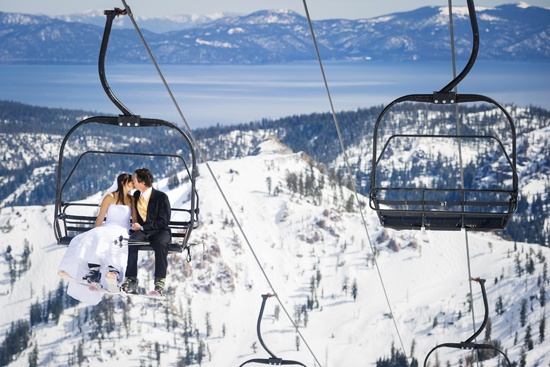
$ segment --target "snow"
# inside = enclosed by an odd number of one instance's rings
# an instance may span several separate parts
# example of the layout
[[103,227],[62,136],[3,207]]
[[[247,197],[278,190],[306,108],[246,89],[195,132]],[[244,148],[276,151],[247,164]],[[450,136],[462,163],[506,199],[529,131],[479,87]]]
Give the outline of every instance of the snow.
[[[200,165],[198,183],[202,225],[191,234],[193,260],[188,268],[182,256],[171,255],[167,284],[170,289],[168,302],[157,303],[142,299],[132,299],[130,334],[127,338],[122,323],[122,310],[115,305],[116,330],[99,342],[89,340],[90,324],[84,324],[82,334],[77,331],[75,314],[84,315],[86,305],[65,309],[57,326],[51,321],[33,329],[32,342],[38,344],[40,365],[67,365],[68,355],[84,339],[86,365],[99,366],[117,364],[128,366],[153,363],[154,343],[162,345],[161,365],[176,365],[178,354],[183,356],[182,317],[191,309],[194,322],[211,354],[203,366],[236,366],[251,358],[267,358],[256,337],[256,325],[262,294],[276,292],[281,303],[294,319],[295,309],[306,303],[312,278],[319,271],[322,277],[317,288],[319,307],[309,311],[307,328],[300,322],[301,332],[322,366],[373,366],[378,358],[389,355],[392,343],[401,348],[394,321],[398,328],[407,354],[415,340],[415,357],[422,363],[425,355],[438,343],[463,341],[472,334],[472,316],[467,312],[468,270],[464,232],[395,231],[382,229],[375,214],[368,208],[365,213],[368,238],[359,213],[346,213],[341,207],[351,193],[347,188],[332,187],[327,177],[320,202],[288,192],[285,180],[287,173],[313,174],[318,180],[322,175],[310,158],[301,152],[293,153],[274,138],[259,144],[251,156],[209,163],[251,246],[242,235],[205,165]],[[523,266],[531,250],[550,259],[550,249],[519,242],[514,253],[514,244],[491,233],[469,233],[468,237],[472,276],[486,278],[493,339],[499,339],[512,361],[518,361],[526,326],[519,325],[519,309],[524,298],[532,308],[526,317],[536,344],[527,354],[527,365],[549,365],[550,337],[538,343],[539,322],[546,309],[539,306],[537,281],[543,270],[543,263],[535,258],[535,272],[516,277],[514,257],[518,254]],[[5,276],[0,284],[1,336],[18,318],[28,319],[30,304],[43,297],[42,292],[54,290],[59,282],[55,272],[65,249],[56,245],[52,228],[53,206],[1,208],[0,223],[2,230],[0,272]],[[296,351],[296,333],[282,308],[278,320],[273,316],[277,298],[267,300],[262,326],[262,336],[269,349],[279,357],[296,360],[313,367],[314,359],[302,342]],[[25,238],[32,245],[31,268],[18,279],[11,291],[8,264],[3,255],[8,243],[16,260],[20,259]],[[173,206],[185,206],[189,193],[188,183],[168,191],[166,178],[156,183],[156,187],[167,192]],[[446,349],[439,351],[439,359],[455,367],[469,352]],[[142,254],[139,274],[141,283],[147,285],[152,273],[149,256]],[[479,286],[473,283],[476,326],[482,322],[483,308]],[[373,259],[370,243],[380,255],[376,258],[391,307],[390,312]],[[358,287],[357,300],[341,290],[347,277],[349,288],[356,279]],[[181,325],[174,330],[166,330],[165,309]],[[29,347],[10,366],[28,366]],[[500,317],[495,314],[494,307],[499,295],[503,298],[505,313]],[[204,323],[206,312],[210,313],[213,333],[206,338]],[[497,366],[497,358],[482,363],[487,367]],[[274,290],[270,287],[258,264],[262,266]],[[255,354],[251,346],[255,341],[258,349]],[[517,330],[518,344],[512,343]],[[98,200],[100,193],[87,201]],[[277,186],[282,193],[273,195]],[[186,277],[183,268],[192,271]],[[435,316],[440,323],[433,327]],[[208,250],[203,254],[203,241]],[[227,332],[222,336],[222,324]],[[477,342],[483,342],[483,332]]]
[[244,33],[244,30],[242,28],[238,27],[236,28],[232,28],[227,31],[227,33],[231,35],[235,33]]
[[361,23],[381,23],[388,22],[395,18],[395,16],[391,15],[387,16],[382,16],[370,19],[362,20],[358,21]]
[[[453,14],[453,16],[465,17],[469,15],[468,7],[466,6],[453,6],[452,10]],[[488,10],[493,10],[496,8],[489,7],[475,6],[476,12],[482,12]],[[449,8],[447,7],[440,7],[439,10],[440,10],[440,14],[445,15],[446,15],[448,20],[449,12]]]
[[238,48],[238,45],[234,45],[227,42],[214,41],[214,42],[202,40],[202,39],[197,38],[195,42],[198,44],[209,45],[209,46],[227,48]]

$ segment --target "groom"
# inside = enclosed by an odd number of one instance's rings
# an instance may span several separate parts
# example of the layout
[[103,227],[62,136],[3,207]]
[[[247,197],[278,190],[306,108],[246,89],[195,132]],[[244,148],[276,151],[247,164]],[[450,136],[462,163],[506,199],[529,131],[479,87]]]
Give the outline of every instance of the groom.
[[[171,232],[169,226],[171,214],[171,207],[167,194],[152,188],[153,180],[153,176],[149,169],[145,168],[141,168],[134,171],[135,174],[133,180],[134,186],[137,190],[134,194],[134,203],[137,214],[137,222],[132,224],[132,232],[129,238],[132,241],[150,241],[152,247],[155,253],[155,291],[161,295],[164,293],[167,264],[168,246],[171,239]],[[131,294],[138,294],[138,288],[137,271],[138,255],[139,245],[129,246],[127,269],[125,274],[126,278],[121,287],[124,292]]]

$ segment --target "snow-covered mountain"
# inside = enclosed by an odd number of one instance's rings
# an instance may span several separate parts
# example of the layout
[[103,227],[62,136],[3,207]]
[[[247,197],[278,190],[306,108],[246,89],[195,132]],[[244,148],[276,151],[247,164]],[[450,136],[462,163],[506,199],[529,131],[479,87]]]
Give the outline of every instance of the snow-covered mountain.
[[[55,196],[57,152],[64,133],[90,112],[48,109],[3,101],[0,116],[4,121],[3,132],[0,136],[0,207],[52,203]],[[212,127],[193,132],[209,160],[227,159],[249,155],[259,143],[271,135],[278,137],[295,151],[303,151],[325,165],[331,177],[343,185],[350,187],[339,144],[335,135],[332,114],[326,113],[290,117],[222,128]],[[508,110],[514,120],[517,133],[517,168],[519,179],[519,207],[509,226],[501,235],[506,238],[547,245],[550,231],[550,181],[549,112],[540,108],[508,106]],[[448,141],[425,145],[420,141],[397,139],[390,146],[391,155],[383,160],[376,177],[406,187],[422,182],[429,187],[435,187],[443,182],[461,182],[457,150],[449,149]],[[373,127],[380,110],[377,106],[366,109],[338,113],[347,152],[357,187],[362,194],[368,195],[372,167]],[[139,131],[129,136],[125,131],[99,129],[84,131],[74,138],[66,155],[69,164],[86,150],[109,149],[117,145],[126,150],[135,146],[145,152],[172,153],[181,148],[176,140],[166,139],[163,131]],[[466,173],[466,188],[511,189],[511,170],[497,145],[476,139],[463,140],[463,163]],[[457,122],[453,121],[454,107],[422,107],[406,105],[396,108],[389,114],[385,131],[427,134],[436,131],[453,134]],[[133,165],[128,158],[119,160],[84,160],[74,178],[77,182],[65,192],[69,199],[74,200],[93,194],[112,181],[108,176]],[[500,138],[509,154],[511,147],[510,130],[497,109],[484,106],[463,107],[459,110],[463,133],[489,135]],[[158,177],[169,177],[176,169],[171,162],[158,161],[153,168]],[[38,118],[41,124],[33,123]]]
[[[306,18],[298,13],[287,10],[265,10],[242,16],[227,16],[186,29],[159,34],[145,30],[160,27],[159,22],[168,26],[174,25],[174,19],[142,19],[146,39],[157,60],[163,63],[239,63],[243,64],[274,63],[315,60],[316,56]],[[448,60],[450,56],[450,42],[447,7],[424,7],[413,11],[396,13],[368,19],[351,20],[339,19],[313,21],[313,25],[322,57],[327,60],[425,61]],[[0,63],[37,62],[44,63],[75,62],[80,63],[95,62],[104,27],[80,22],[73,16],[52,19],[47,17],[12,13],[0,13]],[[481,46],[478,58],[484,60],[507,60],[548,61],[550,57],[550,45],[548,35],[550,24],[550,9],[530,6],[522,2],[493,8],[479,7],[477,14],[480,31]],[[113,29],[108,59],[115,62],[142,62],[149,59],[135,31],[127,29]],[[466,7],[454,7],[454,24],[457,59],[466,60],[470,57],[472,38]],[[115,20],[122,25],[129,23],[125,18]],[[89,13],[86,19],[95,19],[96,13]]]
[[[226,17],[238,16],[242,14],[233,13],[219,12],[210,15],[190,14],[182,14],[159,17],[135,16],[135,19],[141,27],[155,33],[163,33],[171,31],[176,31],[190,28],[217,20]],[[101,27],[105,27],[105,18],[103,10],[91,10],[84,12],[67,14],[55,16],[53,18],[62,20],[68,22],[75,22],[95,25]],[[113,23],[113,29],[134,29],[133,25],[128,17],[118,17]]]
[[[421,363],[431,348],[440,343],[463,341],[473,333],[472,316],[469,312],[467,258],[464,232],[393,231],[381,229],[375,214],[365,208],[368,238],[355,205],[353,213],[344,210],[351,192],[331,179],[320,165],[301,152],[293,153],[276,139],[269,138],[248,156],[209,163],[247,236],[260,264],[288,313],[297,323],[309,346],[322,366],[373,366],[379,358],[389,357],[393,347],[402,350],[396,326],[408,356],[414,343],[413,355]],[[256,322],[263,294],[272,292],[255,259],[205,167],[201,165],[198,186],[201,199],[201,227],[193,232],[193,261],[187,265],[183,256],[170,256],[167,303],[157,303],[146,299],[105,298],[99,306],[71,305],[63,296],[56,270],[65,249],[56,245],[52,229],[53,209],[50,205],[6,208],[0,210],[1,246],[0,271],[5,276],[0,283],[1,336],[17,328],[12,323],[21,320],[34,322],[27,348],[15,356],[9,366],[46,365],[64,366],[78,364],[96,366],[118,364],[122,366],[184,365],[185,356],[203,351],[201,366],[236,366],[251,358],[267,358],[256,337]],[[532,244],[506,241],[492,233],[468,233],[472,275],[486,279],[491,322],[490,334],[483,333],[477,338],[480,343],[487,337],[506,351],[511,360],[523,365],[521,355],[525,355],[525,366],[550,364],[550,341],[545,328],[549,284],[547,270],[548,248]],[[285,313],[275,299],[269,299],[262,324],[263,341],[277,356],[315,366],[314,358],[296,334]],[[470,351],[440,349],[430,362],[457,366],[469,363]],[[169,191],[167,179],[155,183],[157,188],[167,192],[174,207],[184,206],[189,193],[187,183]],[[151,285],[151,257],[142,254],[139,273],[142,284]],[[479,287],[474,282],[473,289],[476,327],[482,322],[483,308]],[[302,194],[293,191],[290,177],[308,181]],[[388,308],[373,258],[376,258],[392,310]],[[499,358],[482,361],[484,366],[497,366]],[[47,312],[51,315],[46,323],[35,318]],[[97,202],[101,193],[85,201]]]

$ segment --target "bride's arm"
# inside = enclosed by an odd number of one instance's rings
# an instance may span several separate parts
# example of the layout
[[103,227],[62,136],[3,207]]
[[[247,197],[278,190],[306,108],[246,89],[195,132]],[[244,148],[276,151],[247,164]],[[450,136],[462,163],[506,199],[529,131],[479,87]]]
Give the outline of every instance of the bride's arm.
[[109,206],[113,203],[114,203],[114,197],[112,194],[108,194],[103,200],[101,204],[100,211],[96,219],[94,226],[94,228],[97,227],[101,226],[104,220]]
[[131,208],[132,212],[131,214],[132,218],[132,222],[133,224],[138,223],[137,218],[137,214],[135,208],[134,201],[135,199],[132,195],[131,200]]

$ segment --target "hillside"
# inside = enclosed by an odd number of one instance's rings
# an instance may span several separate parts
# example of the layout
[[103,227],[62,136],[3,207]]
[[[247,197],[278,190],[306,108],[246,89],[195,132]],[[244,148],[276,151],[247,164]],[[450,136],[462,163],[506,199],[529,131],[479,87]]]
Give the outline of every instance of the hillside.
[[[11,102],[0,102],[0,116],[4,121],[0,135],[0,188],[0,206],[52,204],[55,193],[57,154],[64,132],[69,130],[80,117],[89,116],[93,112],[48,109]],[[302,151],[327,167],[328,174],[339,183],[350,187],[332,117],[330,113],[312,114],[231,126],[215,126],[194,131],[208,160],[221,160],[245,156],[254,151],[255,146],[271,135],[279,138],[295,152]],[[507,106],[516,126],[520,203],[517,214],[504,234],[518,241],[547,244],[550,237],[550,203],[548,178],[550,174],[550,151],[549,140],[550,112],[533,106],[526,108]],[[116,146],[124,151],[161,152],[172,154],[182,148],[181,142],[163,129],[141,129],[130,134],[127,129],[85,128],[71,141],[67,159],[69,166],[75,162],[77,155],[88,149],[110,149]],[[439,145],[430,151],[425,144],[414,149],[412,142],[402,142],[392,148],[395,153],[388,163],[382,177],[393,177],[407,183],[418,179],[448,181],[457,180],[458,159],[447,146]],[[373,107],[354,111],[343,111],[337,113],[357,186],[363,195],[368,195],[372,162],[372,141],[373,127],[382,107]],[[422,106],[411,104],[404,104],[394,108],[388,116],[387,131],[416,131],[426,133],[442,129],[455,133],[454,107]],[[74,185],[67,187],[68,197],[73,200],[92,195],[111,182],[105,174],[129,170],[137,164],[152,164],[148,161],[122,158],[118,160],[101,159],[84,161],[76,173]],[[465,146],[468,152],[464,165],[469,171],[467,187],[491,184],[497,186],[504,167],[501,156],[494,155],[495,145],[469,143]],[[510,132],[499,113],[493,108],[484,105],[460,106],[460,118],[465,134],[491,134],[502,139],[506,149],[510,149]],[[180,168],[175,167],[173,161],[155,161],[153,171],[157,177],[168,177]]]
[[[251,64],[282,63],[315,60],[315,53],[307,20],[304,16],[293,11],[281,9],[260,11],[240,16],[228,16],[186,29],[157,34],[147,29],[153,20],[143,23],[144,35],[158,63],[189,64]],[[450,41],[448,8],[431,6],[405,12],[398,12],[374,18],[353,20],[337,19],[312,21],[321,53],[324,60],[385,61],[447,61],[450,56]],[[25,14],[0,12],[0,63],[95,63],[103,32],[103,26]],[[548,33],[550,21],[550,9],[527,5],[525,2],[494,7],[477,7],[481,44],[478,60],[548,61],[550,57]],[[134,29],[113,29],[109,45],[108,62],[129,63],[148,62],[149,58]],[[467,7],[453,7],[457,60],[468,60],[471,51],[472,37]],[[173,23],[168,19],[165,23]]]
[[[302,153],[291,153],[273,139],[261,144],[255,155],[211,163],[212,168],[232,206],[259,260],[282,303],[296,322],[322,366],[342,366],[375,365],[378,359],[389,357],[393,347],[401,348],[393,322],[397,325],[408,356],[414,343],[413,355],[421,364],[428,351],[438,343],[462,341],[472,333],[471,315],[468,311],[467,259],[463,233],[382,230],[374,213],[366,211],[367,227],[393,311],[391,318],[373,261],[373,255],[358,213],[344,210],[351,192],[323,173],[324,169]],[[0,335],[4,335],[17,320],[34,322],[26,347],[9,366],[27,366],[34,352],[39,365],[84,365],[97,366],[117,364],[130,366],[173,365],[198,364],[198,352],[202,351],[201,366],[235,366],[251,358],[267,358],[256,337],[256,322],[262,295],[271,291],[253,256],[224,204],[210,176],[204,174],[198,180],[202,226],[193,233],[191,241],[205,244],[208,251],[203,253],[202,245],[194,247],[192,263],[185,264],[183,257],[174,256],[170,259],[167,303],[157,303],[142,299],[106,298],[96,308],[73,304],[63,297],[64,288],[55,274],[64,250],[56,245],[51,227],[52,205],[1,208],[0,225],[2,229],[0,305],[3,311]],[[468,233],[472,275],[486,278],[492,330],[479,336],[478,343],[487,338],[499,343],[511,359],[521,365],[522,348],[528,366],[550,364],[550,342],[544,326],[549,284],[547,270],[548,248],[532,244],[506,241],[490,233]],[[282,309],[276,310],[276,299],[270,299],[267,305],[262,326],[264,342],[277,356],[314,366],[313,358],[296,334]],[[469,353],[458,350],[440,350],[431,362],[458,366],[468,362]],[[186,184],[168,191],[166,179],[158,182],[156,187],[167,192],[174,207],[184,206],[189,189]],[[292,193],[287,179],[292,173],[311,178],[313,184],[307,194]],[[143,284],[151,284],[151,258],[142,255],[139,274]],[[483,314],[479,286],[473,284],[475,319],[479,327]],[[483,361],[483,366],[497,366],[498,357]],[[353,283],[357,285],[356,298],[352,296]],[[86,200],[92,202],[99,200],[97,195]]]

